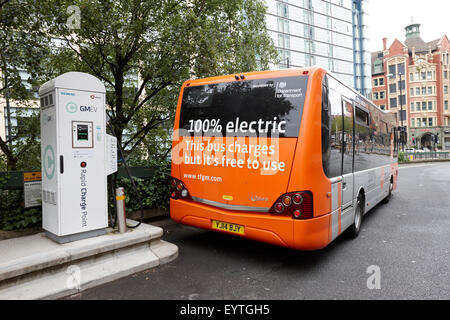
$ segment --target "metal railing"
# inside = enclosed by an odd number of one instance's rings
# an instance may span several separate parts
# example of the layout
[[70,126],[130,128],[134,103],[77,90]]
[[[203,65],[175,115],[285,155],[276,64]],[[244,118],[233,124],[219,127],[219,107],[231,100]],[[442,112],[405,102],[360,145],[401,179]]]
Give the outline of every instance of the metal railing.
[[[31,172],[36,172],[34,171],[12,171],[10,172],[0,171],[0,190],[4,189],[5,190],[23,190],[24,186],[24,173]],[[139,177],[137,178],[147,179],[151,178],[154,174],[155,168],[153,167],[129,167],[130,171],[133,177]],[[128,177],[123,166],[118,169],[118,177]]]
[[411,161],[430,160],[450,160],[450,152],[446,151],[444,152],[406,152],[404,153],[406,158]]

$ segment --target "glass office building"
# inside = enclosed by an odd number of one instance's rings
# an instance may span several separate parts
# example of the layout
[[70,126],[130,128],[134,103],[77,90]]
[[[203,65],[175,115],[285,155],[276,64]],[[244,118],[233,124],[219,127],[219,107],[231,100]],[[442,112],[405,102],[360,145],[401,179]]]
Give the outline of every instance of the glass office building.
[[273,68],[302,67],[316,65],[324,67],[333,72],[349,85],[360,91],[364,95],[369,96],[371,92],[371,54],[365,50],[365,40],[366,27],[364,23],[365,14],[363,9],[365,0],[266,0],[267,8],[266,18],[268,31],[273,39],[279,54],[280,63]]

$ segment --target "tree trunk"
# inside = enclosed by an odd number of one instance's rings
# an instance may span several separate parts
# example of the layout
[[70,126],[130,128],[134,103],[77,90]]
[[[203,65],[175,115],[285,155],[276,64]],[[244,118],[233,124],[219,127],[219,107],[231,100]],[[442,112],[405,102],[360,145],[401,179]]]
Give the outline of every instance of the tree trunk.
[[0,149],[5,155],[7,159],[7,170],[10,171],[17,171],[17,159],[12,152],[5,141],[0,137]]

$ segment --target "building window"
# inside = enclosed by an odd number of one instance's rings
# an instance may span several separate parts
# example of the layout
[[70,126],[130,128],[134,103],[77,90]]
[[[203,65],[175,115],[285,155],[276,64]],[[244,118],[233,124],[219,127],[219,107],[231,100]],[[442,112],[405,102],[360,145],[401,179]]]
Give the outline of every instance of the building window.
[[426,95],[426,87],[422,87],[422,95]]
[[379,85],[382,86],[384,85],[384,78],[380,78],[378,79],[379,81]]
[[429,71],[427,73],[427,80],[432,80],[432,73],[433,72]]
[[379,99],[379,95],[378,92],[374,92],[373,94],[373,98],[374,100],[378,100]]
[[406,104],[406,99],[405,95],[402,95],[398,96],[399,100],[399,104],[402,106]]
[[420,88],[418,87],[416,87],[416,95],[419,96],[420,94]]
[[410,88],[410,95],[413,96],[414,96],[414,88]]
[[403,80],[400,82],[399,80],[398,85],[399,90],[405,90],[405,80]]
[[421,72],[421,80],[426,80],[426,72]]
[[399,111],[398,113],[400,121],[406,121],[406,110],[401,110],[403,111]]
[[427,118],[422,118],[422,126],[425,127],[427,126]]
[[409,80],[410,82],[414,81],[413,73],[409,73]]
[[389,65],[389,74],[393,76],[394,77],[396,77],[396,65]]
[[432,127],[433,125],[433,118],[428,118],[428,126]]
[[385,91],[381,91],[380,93],[379,91],[379,98],[381,99],[385,99]]
[[421,107],[421,103],[420,102],[416,102],[416,111],[420,111]]
[[396,93],[396,87],[397,87],[395,83],[394,84],[390,84],[389,87],[389,92],[392,93]]
[[397,98],[391,98],[390,101],[390,108],[394,108],[397,107]]
[[278,2],[277,5],[278,16],[285,17],[283,18],[288,18],[288,5],[284,3]]
[[449,102],[450,101],[446,100],[444,102],[444,108],[445,110],[449,110]]
[[433,93],[432,87],[428,87],[428,95],[432,95]]
[[398,68],[398,73],[402,75],[405,75],[405,64],[404,63],[398,64],[397,70]]
[[410,109],[411,112],[414,112],[414,102],[411,102]]
[[385,105],[380,105],[380,109],[383,110],[387,109],[386,108]]
[[444,86],[444,94],[448,94],[448,86]]
[[374,79],[374,87],[378,86],[378,79]]
[[444,65],[448,65],[449,64],[449,60],[450,54],[446,53],[448,54],[443,54],[443,63]]
[[281,49],[278,49],[278,50],[280,61],[279,67],[282,68],[287,68],[291,63],[291,58],[290,51]]
[[413,117],[411,120],[411,127],[415,127],[415,120]]
[[448,79],[448,71],[444,71],[444,79]]
[[432,101],[428,101],[428,109],[429,111],[433,110],[433,102]]
[[278,33],[278,47],[283,48],[289,49],[290,47],[290,40],[289,35],[285,34]]
[[314,40],[314,28],[311,26],[306,25],[304,29],[304,32],[305,38]]
[[427,109],[427,104],[424,100],[422,103],[422,111],[426,111]]
[[312,5],[312,1],[310,0],[305,0],[304,2],[304,6],[308,9],[312,10],[313,9]]
[[281,18],[278,18],[278,30],[280,33],[284,33],[288,34],[289,32],[289,20]]

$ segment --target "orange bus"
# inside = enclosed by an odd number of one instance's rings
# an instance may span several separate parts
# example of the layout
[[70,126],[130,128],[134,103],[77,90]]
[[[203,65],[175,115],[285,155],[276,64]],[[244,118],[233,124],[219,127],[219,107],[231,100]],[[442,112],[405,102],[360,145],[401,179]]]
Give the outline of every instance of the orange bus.
[[386,203],[396,188],[398,173],[398,130],[395,126],[395,115],[382,110],[327,71],[318,67],[256,72],[185,81],[182,86],[175,116],[172,151],[170,216],[175,222],[209,230],[221,232],[299,250],[314,250],[324,248],[346,230],[353,238],[359,234],[364,214],[384,199]]

